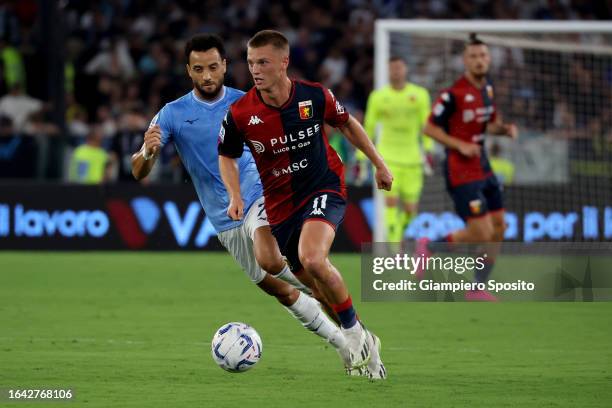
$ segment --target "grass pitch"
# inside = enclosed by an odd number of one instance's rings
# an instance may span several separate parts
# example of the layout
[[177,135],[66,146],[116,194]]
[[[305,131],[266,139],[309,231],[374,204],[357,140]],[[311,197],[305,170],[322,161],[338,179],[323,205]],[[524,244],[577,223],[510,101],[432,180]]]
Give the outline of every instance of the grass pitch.
[[[231,407],[243,406],[290,407],[477,407],[610,407],[612,395],[612,303],[517,303],[483,304],[451,303],[359,303],[359,256],[335,254],[333,261],[345,275],[361,317],[383,342],[382,356],[389,373],[389,380],[372,384],[363,378],[345,377],[337,354],[314,335],[301,328],[277,302],[252,285],[226,253],[22,253],[0,252],[0,388],[73,388],[76,397],[71,406],[100,407]],[[228,321],[243,321],[256,327],[263,340],[263,357],[256,367],[244,374],[229,374],[216,367],[210,355],[210,341],[217,328]],[[41,407],[40,403],[4,403],[0,405]]]

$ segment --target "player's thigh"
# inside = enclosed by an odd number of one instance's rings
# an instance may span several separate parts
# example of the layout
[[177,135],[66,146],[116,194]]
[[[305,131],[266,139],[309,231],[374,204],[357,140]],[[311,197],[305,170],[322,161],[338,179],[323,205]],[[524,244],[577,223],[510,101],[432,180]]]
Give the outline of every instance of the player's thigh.
[[251,281],[257,284],[263,280],[266,274],[258,264],[255,258],[252,239],[242,226],[218,233],[219,240],[247,275]]
[[471,219],[476,219],[484,217],[488,212],[487,200],[483,193],[484,185],[484,181],[477,181],[453,187],[448,187],[449,193],[454,203],[456,213],[467,223]]
[[499,182],[497,178],[493,175],[487,179],[483,193],[487,201],[487,205],[494,229],[494,240],[499,241],[503,240],[506,227],[505,220],[505,213],[503,199],[503,187]]
[[471,217],[466,220],[466,228],[469,232],[471,237],[475,243],[479,243],[488,242],[492,240],[494,236],[494,230],[493,223],[491,217],[487,212],[484,215],[476,217]]
[[303,212],[303,223],[298,245],[298,254],[301,262],[305,266],[304,262],[313,263],[318,263],[325,262],[334,239],[336,230],[343,220],[346,207],[346,201],[339,195],[328,193],[322,193],[312,198],[305,206]]
[[292,272],[299,272],[302,268],[298,254],[298,248],[299,236],[301,229],[301,214],[296,214],[283,222],[271,227],[273,235],[277,242],[280,251],[283,256],[285,256]]
[[483,194],[487,201],[487,205],[489,212],[493,213],[498,212],[504,209],[503,196],[503,186],[499,182],[496,176],[493,175],[487,179],[483,190]]
[[300,261],[307,271],[313,266],[321,266],[326,260],[335,236],[335,229],[328,223],[319,219],[311,219],[304,222],[299,241],[298,252]]

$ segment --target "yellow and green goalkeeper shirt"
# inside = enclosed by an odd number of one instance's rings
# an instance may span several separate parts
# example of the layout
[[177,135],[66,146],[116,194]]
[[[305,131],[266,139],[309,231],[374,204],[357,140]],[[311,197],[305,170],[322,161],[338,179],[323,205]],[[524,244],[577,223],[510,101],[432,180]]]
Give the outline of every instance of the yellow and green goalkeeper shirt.
[[433,140],[427,137],[422,138],[422,131],[430,112],[430,97],[428,92],[425,88],[408,82],[402,90],[397,90],[388,85],[371,93],[368,99],[364,122],[364,127],[369,137],[374,139],[378,125],[380,125],[379,133],[377,139],[377,148],[387,163],[391,165],[417,165],[422,163],[421,144],[421,137],[425,151],[433,151]]

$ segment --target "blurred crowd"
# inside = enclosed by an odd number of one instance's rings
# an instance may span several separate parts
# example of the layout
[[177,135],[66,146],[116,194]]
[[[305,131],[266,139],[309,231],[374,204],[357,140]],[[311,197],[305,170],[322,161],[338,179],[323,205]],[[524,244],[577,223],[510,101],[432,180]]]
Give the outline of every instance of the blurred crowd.
[[[291,43],[291,75],[321,82],[332,89],[354,115],[360,118],[373,85],[373,29],[376,18],[487,19],[612,19],[612,1],[566,0],[525,1],[521,0],[417,0],[409,2],[398,0],[335,0],[321,1],[209,0],[64,0],[60,2],[64,35],[65,125],[52,122],[50,113],[54,103],[40,89],[45,86],[36,73],[44,66],[45,36],[39,25],[40,0],[0,0],[0,177],[46,179],[49,162],[61,160],[61,179],[91,183],[113,180],[130,180],[130,155],[141,147],[143,133],[150,120],[164,104],[186,93],[191,86],[185,74],[184,41],[197,32],[219,33],[226,42],[228,65],[227,84],[245,90],[252,86],[245,58],[245,43],[252,34],[263,28],[274,28],[286,34]],[[546,129],[552,124],[566,129],[569,122],[606,128],[607,123],[592,124],[588,102],[564,97],[571,94],[581,98],[610,98],[611,77],[606,84],[594,83],[591,62],[578,60],[568,65],[551,64],[551,72],[534,73],[517,92],[521,96],[505,103],[518,113],[532,112],[525,120],[536,129]],[[153,180],[181,181],[186,177],[172,146],[166,146]],[[573,89],[554,88],[538,89],[542,76],[558,74],[555,69],[574,79],[562,85]],[[531,62],[529,54],[502,66],[499,77],[503,79]],[[93,175],[79,164],[79,157],[86,157],[103,167]],[[558,101],[552,109],[544,109],[533,102],[536,93],[546,94],[545,100]],[[336,145],[343,155],[350,156],[349,149],[336,139]],[[422,82],[435,81],[435,75],[430,75]],[[63,147],[59,152],[52,147],[58,143]]]

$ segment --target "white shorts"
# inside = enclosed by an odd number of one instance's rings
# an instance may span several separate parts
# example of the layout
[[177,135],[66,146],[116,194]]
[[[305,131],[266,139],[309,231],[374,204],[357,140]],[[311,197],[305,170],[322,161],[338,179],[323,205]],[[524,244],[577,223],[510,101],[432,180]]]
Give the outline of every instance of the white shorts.
[[253,249],[253,242],[255,231],[260,227],[269,225],[264,205],[264,198],[262,196],[254,202],[245,216],[242,225],[239,227],[224,231],[218,234],[218,239],[247,274],[250,279],[256,284],[260,282],[264,279],[266,272],[262,270],[256,261]]

